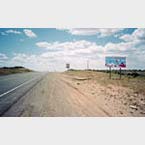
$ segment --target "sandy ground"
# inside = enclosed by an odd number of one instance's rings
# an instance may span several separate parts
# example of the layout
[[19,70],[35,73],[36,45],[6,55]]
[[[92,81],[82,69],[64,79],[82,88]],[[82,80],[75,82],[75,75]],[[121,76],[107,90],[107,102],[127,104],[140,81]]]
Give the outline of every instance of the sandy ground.
[[[139,88],[131,88],[133,83],[132,80],[125,80],[127,79],[119,80],[108,80],[107,74],[101,73],[91,72],[87,72],[76,72],[54,73],[50,73],[40,82],[24,96],[6,112],[3,116],[27,116],[25,117],[34,116],[38,117],[41,116],[53,116],[60,117],[58,116],[67,117],[71,117],[92,116],[90,117],[98,116],[102,117],[103,116],[145,116],[145,97],[144,92],[140,92],[136,90]],[[125,86],[124,80],[128,82],[127,85],[131,84],[131,86]],[[142,87],[142,91],[145,89]],[[144,87],[143,84],[140,86]],[[140,84],[142,82],[137,82]]]
[[123,75],[121,80],[119,80],[119,76],[115,75],[116,74],[113,75],[111,81],[108,76],[110,74],[99,72],[79,71],[74,72],[72,71],[73,72],[68,72],[64,73],[64,77],[68,79],[65,79],[72,85],[85,95],[90,97],[92,101],[97,101],[97,102],[101,107],[106,109],[107,107],[107,112],[112,116],[129,116],[127,117],[134,116],[138,117],[142,116],[145,116],[145,78],[139,78],[141,77],[133,78],[129,78]]

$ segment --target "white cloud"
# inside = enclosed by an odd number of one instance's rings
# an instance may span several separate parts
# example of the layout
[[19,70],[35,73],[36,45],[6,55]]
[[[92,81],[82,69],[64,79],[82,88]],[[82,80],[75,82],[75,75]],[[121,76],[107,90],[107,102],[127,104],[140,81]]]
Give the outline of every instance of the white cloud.
[[123,35],[119,38],[127,42],[128,41],[133,41],[134,39],[131,35],[127,34]]
[[122,29],[120,28],[121,29],[117,28],[107,28],[109,29],[103,28],[105,29],[99,29],[99,32],[101,37],[113,35],[123,30],[123,27]]
[[77,49],[88,48],[89,46],[96,45],[95,43],[83,40],[79,41],[64,42],[61,43],[57,42],[50,43],[46,42],[37,42],[36,45],[41,48],[45,48],[49,50],[72,50]]
[[138,28],[140,29],[136,29],[133,33],[132,35],[137,38],[140,39],[145,39],[145,28]]
[[113,53],[124,53],[124,52],[129,50],[131,51],[133,49],[137,42],[127,42],[113,43],[108,43],[104,46],[100,45],[98,45],[94,42],[90,42],[85,40],[79,40],[81,41],[64,42],[61,43],[57,42],[52,43],[44,42],[37,42],[36,45],[41,48],[45,48],[46,50],[51,51],[53,50],[54,52],[59,50],[62,53],[70,56],[74,55],[75,56],[79,54],[80,56],[82,53],[82,57],[84,54],[85,58],[87,54],[94,55],[94,53],[104,53],[108,54]]
[[5,32],[0,32],[1,35],[7,35],[11,33],[12,34],[21,34],[21,32],[16,30],[8,29],[10,30],[6,30]]
[[139,28],[137,29],[131,34],[126,34],[120,37],[120,39],[121,39],[127,42],[132,41],[141,41],[145,40],[145,29],[143,28]]
[[51,44],[47,42],[38,42],[35,44],[39,47],[44,48],[49,48]]
[[7,54],[0,53],[0,62],[3,62],[7,60],[9,58],[5,55]]
[[[119,29],[115,28],[71,28],[73,29],[69,29],[67,30],[66,28],[66,31],[72,34],[73,35],[85,35],[83,36],[88,35],[88,36],[91,35],[99,35],[101,37],[110,36],[115,34],[123,30],[124,29],[121,29],[117,28]],[[58,29],[60,30],[64,30],[65,29]]]
[[46,71],[51,70],[49,71],[54,71],[54,68],[57,68],[57,70],[62,70],[63,68],[63,61],[58,57],[61,55],[57,54],[54,54],[54,57],[51,52],[51,54],[47,53],[43,53],[39,55],[30,55],[22,53],[16,53],[12,59],[11,62],[12,65],[18,65],[23,66],[27,68],[33,69],[39,71]]
[[29,37],[30,38],[36,38],[37,36],[32,30],[28,29],[24,29],[23,32],[24,30],[25,35]]
[[4,32],[9,33],[18,34],[22,34],[21,33],[20,31],[13,30],[11,29]]

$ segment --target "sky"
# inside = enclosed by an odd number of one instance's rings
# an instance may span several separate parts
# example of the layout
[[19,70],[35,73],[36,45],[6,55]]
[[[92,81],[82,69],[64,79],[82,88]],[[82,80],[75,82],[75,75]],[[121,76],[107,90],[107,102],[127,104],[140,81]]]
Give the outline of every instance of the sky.
[[22,66],[38,71],[62,71],[66,70],[66,63],[70,63],[70,68],[77,69],[86,69],[87,65],[87,62],[89,62],[89,69],[105,69],[105,56],[125,56],[127,60],[126,64],[128,69],[145,69],[145,28],[70,28],[72,29],[66,28],[0,28],[0,67],[7,66]]

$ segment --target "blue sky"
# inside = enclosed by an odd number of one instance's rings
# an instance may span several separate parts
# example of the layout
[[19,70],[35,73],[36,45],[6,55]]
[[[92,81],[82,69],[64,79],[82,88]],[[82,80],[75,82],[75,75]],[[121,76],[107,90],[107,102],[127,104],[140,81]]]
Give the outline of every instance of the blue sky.
[[41,71],[50,70],[50,71],[57,70],[65,70],[65,64],[70,63],[72,68],[82,69],[86,68],[86,61],[89,60],[90,64],[90,68],[97,69],[105,68],[105,56],[127,56],[127,68],[138,68],[145,69],[145,60],[144,56],[145,52],[145,29],[141,28],[139,29],[135,28],[117,29],[113,29],[82,28],[76,28],[68,29],[58,28],[60,29],[52,28],[0,28],[0,66],[10,66],[21,65],[28,68]]

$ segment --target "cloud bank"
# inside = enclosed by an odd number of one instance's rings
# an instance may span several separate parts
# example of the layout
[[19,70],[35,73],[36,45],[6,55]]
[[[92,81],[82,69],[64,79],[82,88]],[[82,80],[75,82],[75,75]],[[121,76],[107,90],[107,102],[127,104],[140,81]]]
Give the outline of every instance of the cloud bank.
[[67,30],[65,31],[73,35],[82,35],[87,36],[96,35],[96,34],[101,37],[104,37],[113,35],[123,30],[123,27],[122,29],[112,28],[75,28],[71,29],[58,29],[61,30]]
[[[61,71],[65,70],[65,64],[70,62],[71,68],[80,69],[85,69],[87,65],[87,62],[89,59],[90,63],[90,68],[93,69],[102,69],[106,68],[105,65],[105,56],[126,56],[127,58],[127,68],[133,69],[136,68],[145,69],[145,64],[144,66],[145,60],[145,29],[136,29],[133,33],[129,34],[124,34],[118,37],[118,38],[123,41],[116,43],[114,43],[109,41],[104,45],[99,45],[95,42],[85,40],[69,41],[62,42],[54,41],[56,42],[43,41],[39,41],[35,43],[35,46],[40,49],[44,50],[44,52],[37,54],[35,54],[15,53],[11,60],[11,64],[19,65],[23,65],[26,67],[41,71],[45,71],[49,70],[52,71],[56,70]],[[113,35],[121,31],[121,29],[74,29],[69,32],[70,33],[77,35],[93,35],[97,33],[98,34],[102,37]],[[29,33],[28,37],[32,38],[37,37],[32,31],[26,31],[26,28],[24,31]],[[7,58],[4,54],[0,54],[1,58],[3,57],[3,59],[8,59]]]

